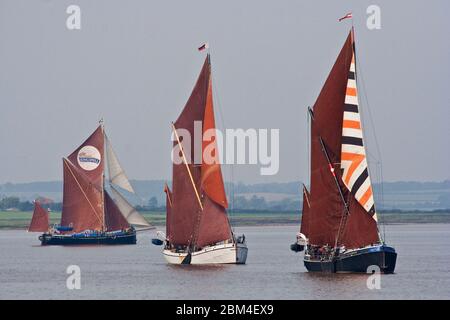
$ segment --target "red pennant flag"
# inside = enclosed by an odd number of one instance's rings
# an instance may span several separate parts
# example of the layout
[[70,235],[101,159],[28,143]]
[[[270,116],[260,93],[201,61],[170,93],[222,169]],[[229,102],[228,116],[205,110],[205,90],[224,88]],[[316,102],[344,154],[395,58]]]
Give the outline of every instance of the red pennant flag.
[[204,44],[198,48],[198,51],[202,51],[209,48],[209,44],[207,43]]
[[339,22],[345,19],[352,18],[352,13],[350,13],[352,12],[348,13],[343,17],[339,19]]

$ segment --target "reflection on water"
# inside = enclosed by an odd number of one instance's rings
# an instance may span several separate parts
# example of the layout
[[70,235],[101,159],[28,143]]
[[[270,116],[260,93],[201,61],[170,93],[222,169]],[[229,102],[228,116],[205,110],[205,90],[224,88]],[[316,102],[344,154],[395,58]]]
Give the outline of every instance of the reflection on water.
[[[150,239],[154,236],[151,232],[138,234],[138,245],[124,246],[79,246],[75,247],[39,246],[38,235],[20,231],[0,231],[0,298],[75,299],[305,299],[425,299],[429,298],[450,299],[450,251],[447,246],[450,230],[449,225],[441,224],[387,225],[389,244],[394,246],[398,253],[396,275],[381,275],[381,290],[368,290],[366,274],[334,274],[308,273],[303,265],[302,254],[296,254],[288,249],[298,228],[294,226],[284,227],[258,227],[236,228],[238,233],[245,232],[248,241],[249,251],[246,265],[168,265],[162,256],[161,247],[150,245]],[[67,290],[66,285],[66,270],[68,265],[79,265],[81,270],[81,290]],[[44,298],[41,292],[47,292]]]

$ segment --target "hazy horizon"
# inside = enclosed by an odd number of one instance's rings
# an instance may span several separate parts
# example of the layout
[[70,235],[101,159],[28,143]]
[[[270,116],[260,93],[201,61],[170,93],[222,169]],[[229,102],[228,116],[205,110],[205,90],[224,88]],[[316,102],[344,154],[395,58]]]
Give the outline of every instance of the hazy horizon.
[[[41,0],[35,1],[0,0],[0,145],[3,151],[0,159],[0,184],[62,180],[62,158],[71,153],[96,128],[99,118],[104,118],[108,135],[129,178],[135,180],[171,180],[170,141],[170,124],[180,113],[193,87],[205,55],[196,48],[207,40],[211,47],[217,125],[221,128],[280,128],[280,170],[276,176],[259,176],[259,166],[233,165],[233,178],[229,165],[224,168],[224,180],[247,183],[309,181],[306,108],[314,103],[348,33],[350,21],[337,22],[337,18],[353,11],[360,74],[364,82],[361,105],[373,180],[378,183],[379,169],[373,159],[378,158],[372,122],[380,148],[385,182],[403,181],[438,182],[450,179],[448,138],[450,134],[449,118],[450,44],[448,40],[450,1],[348,1],[344,4],[333,1],[226,1],[214,3],[207,1],[132,1]],[[81,7],[81,30],[69,31],[66,27],[66,9],[71,3]],[[374,3],[381,8],[381,30],[368,30],[366,8]]]

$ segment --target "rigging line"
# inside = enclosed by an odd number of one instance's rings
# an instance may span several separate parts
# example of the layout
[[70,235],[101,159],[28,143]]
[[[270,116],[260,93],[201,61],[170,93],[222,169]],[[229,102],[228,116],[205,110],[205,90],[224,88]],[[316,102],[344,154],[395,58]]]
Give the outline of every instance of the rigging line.
[[103,226],[103,222],[99,215],[96,211],[94,207],[89,199],[78,181],[78,180],[73,173],[71,169],[66,163],[67,162],[63,161],[64,165],[66,165],[75,181],[76,181],[77,185],[88,202],[91,208],[94,212],[94,213],[97,218],[102,224]]
[[310,109],[310,107],[308,107],[306,115],[307,129],[307,150],[306,154],[307,158],[307,178],[309,177],[310,179],[311,175],[311,169],[310,156],[311,151],[310,148],[311,130],[311,124],[308,109]]
[[[225,122],[225,118],[223,115],[218,87],[217,81],[215,77],[214,78],[213,68],[211,60],[211,54],[212,50],[209,47],[210,55],[210,63],[211,71],[210,75],[211,79],[213,95],[214,99],[218,103],[213,103],[216,105],[219,112],[219,118],[223,129],[226,130]],[[227,173],[230,177],[230,180],[228,184],[228,189],[231,196],[231,206],[230,215],[227,215],[229,222],[231,228],[234,229],[231,224],[231,216],[234,212],[235,206],[235,201],[234,170],[234,166],[231,164]],[[221,152],[222,156],[222,160],[226,158],[224,152]],[[223,160],[220,166],[227,168],[229,167],[224,165]],[[224,145],[224,141],[222,141],[222,148]],[[226,135],[221,135],[224,137]],[[220,150],[223,151],[225,150]]]
[[[373,157],[378,161],[380,168],[380,191],[381,193],[380,202],[381,207],[384,207],[384,182],[382,166],[382,159],[381,152],[373,118],[365,84],[363,72],[361,64],[359,60],[359,57],[357,58],[355,53],[355,63],[357,67],[360,72],[358,72],[358,83],[361,83],[363,94],[364,99],[369,118],[372,133],[375,143],[377,156]],[[380,221],[383,227],[383,237],[385,240],[385,226],[384,215],[382,218],[380,213]],[[363,123],[365,119],[364,112],[360,110]]]
[[[359,56],[356,55],[355,34],[354,27],[352,26],[353,45],[355,65],[355,80],[359,89],[360,82],[363,90],[363,95],[365,99],[367,106],[370,122],[371,120],[371,127],[375,142],[377,151],[378,157],[381,163],[381,154],[378,141],[375,130],[373,119],[368,101],[366,89],[361,66],[359,62]],[[361,115],[361,122],[362,127],[365,127],[365,118],[364,111],[361,110],[364,108],[358,108]],[[375,225],[377,226],[378,236],[379,240],[382,241],[381,237],[378,223]],[[367,169],[370,177],[371,176],[371,171],[368,164]],[[365,146],[365,150],[367,154],[367,149]],[[384,220],[380,219],[380,223]],[[384,222],[383,224],[383,230],[384,228]],[[358,71],[361,70],[361,73]],[[383,183],[381,180],[381,184]],[[364,142],[367,143],[367,141]],[[380,216],[381,219],[381,213]],[[375,211],[376,213],[376,208]],[[361,77],[361,81],[360,80]]]

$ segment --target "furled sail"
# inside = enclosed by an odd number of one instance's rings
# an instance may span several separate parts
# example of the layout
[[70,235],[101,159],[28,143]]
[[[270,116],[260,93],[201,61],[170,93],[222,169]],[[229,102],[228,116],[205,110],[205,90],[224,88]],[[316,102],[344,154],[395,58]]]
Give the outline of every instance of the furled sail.
[[63,197],[63,205],[61,221],[61,226],[72,226],[74,232],[78,232],[86,230],[102,230],[104,225],[104,214],[103,195],[102,188],[99,188],[89,180],[89,178],[67,159],[63,159],[64,182]]
[[105,192],[105,223],[107,231],[112,231],[126,229],[130,227],[129,223],[127,221],[119,209],[114,201],[108,193],[109,192]]
[[309,236],[309,230],[310,210],[310,195],[306,187],[307,186],[303,186],[303,196],[302,213],[302,217],[301,224],[300,233],[304,234],[308,239]]
[[110,182],[119,187],[129,192],[134,193],[134,190],[129,181],[123,169],[120,164],[116,155],[113,149],[110,141],[105,133],[105,139],[107,159],[107,166],[109,178]]
[[121,195],[121,194],[115,187],[111,185],[111,190],[113,198],[118,208],[128,223],[132,225],[138,229],[146,229],[153,228],[141,214],[127,201],[125,197]]
[[[187,154],[186,158],[190,161],[187,168],[185,163],[173,164],[172,206],[170,212],[170,232],[172,236],[172,244],[204,246],[233,238],[226,211],[228,205],[224,189],[219,163],[210,163],[194,164],[195,160],[199,158],[203,160],[202,156],[205,149],[212,150],[211,154],[218,159],[218,152],[213,138],[207,144],[203,142],[201,150],[196,149],[194,142],[197,137],[194,130],[194,122],[202,123],[202,133],[209,129],[215,130],[211,82],[211,67],[209,54],[206,58],[196,84],[182,112],[174,124],[174,128],[187,130],[192,138],[187,149],[183,146]],[[196,191],[201,194],[201,206],[197,197]],[[173,146],[178,146],[176,141]]]
[[32,218],[30,225],[28,229],[29,232],[44,232],[48,231],[49,227],[49,215],[48,211],[43,208],[38,201],[34,201],[34,210]]
[[[341,153],[342,143],[347,141],[342,137],[346,96],[349,72],[354,53],[353,32],[351,31],[313,107],[311,114],[312,121],[311,132],[311,166],[309,240],[312,245],[344,245],[348,248],[356,248],[375,243],[379,241],[376,221],[366,211],[345,186],[341,170]],[[342,221],[346,221],[344,226],[340,227]]]

